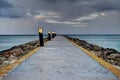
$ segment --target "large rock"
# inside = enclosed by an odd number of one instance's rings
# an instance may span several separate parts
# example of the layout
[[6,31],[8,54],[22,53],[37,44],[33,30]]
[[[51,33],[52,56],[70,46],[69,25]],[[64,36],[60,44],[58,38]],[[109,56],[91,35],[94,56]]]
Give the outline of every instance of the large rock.
[[17,48],[12,50],[11,50],[4,53],[3,56],[4,57],[8,58],[12,55],[17,57],[23,54],[23,50],[21,48]]
[[110,54],[110,58],[115,59],[116,58],[120,58],[120,54],[116,54],[118,53],[114,54]]
[[93,52],[94,54],[106,61],[114,65],[120,66],[120,52],[117,51],[117,50],[110,48],[104,48],[94,44],[91,44],[89,43],[84,40],[79,40],[78,38],[74,38],[66,36],[68,37],[65,38],[67,38],[74,42],[80,46],[81,46],[86,49]]
[[[33,41],[23,44],[17,46],[13,46],[12,48],[6,50],[0,51],[0,68],[2,68],[9,64],[14,63],[14,61],[15,61],[22,56],[29,52],[37,47],[39,47],[39,40],[34,40],[36,41]],[[48,41],[46,40],[48,39],[44,38],[44,42]]]

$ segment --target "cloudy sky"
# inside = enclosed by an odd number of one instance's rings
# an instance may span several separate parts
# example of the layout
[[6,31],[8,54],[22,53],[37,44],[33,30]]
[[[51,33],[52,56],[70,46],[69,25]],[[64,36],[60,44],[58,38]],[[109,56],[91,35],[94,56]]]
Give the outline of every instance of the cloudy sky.
[[78,34],[120,34],[120,0],[0,0],[0,35],[5,34],[37,34],[37,32],[38,26],[43,28],[45,34],[48,30],[55,31],[60,34],[73,34],[71,33]]

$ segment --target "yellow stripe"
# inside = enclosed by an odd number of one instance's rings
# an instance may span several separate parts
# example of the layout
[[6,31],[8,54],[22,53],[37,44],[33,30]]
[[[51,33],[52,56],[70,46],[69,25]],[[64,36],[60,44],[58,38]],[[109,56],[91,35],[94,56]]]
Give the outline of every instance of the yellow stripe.
[[92,58],[104,67],[109,70],[118,77],[120,78],[120,69],[118,69],[111,64],[105,61],[101,58],[97,57],[97,56],[86,49],[85,49],[81,47],[75,43],[71,41],[68,39],[71,43],[83,51]]
[[[0,70],[0,77],[7,75],[9,71],[10,72],[13,68],[14,69],[24,61],[28,58],[34,54],[36,53],[34,52],[36,52],[41,48],[39,47],[36,48],[22,57],[14,62],[14,63],[8,65],[4,68]],[[49,43],[47,42],[49,41],[45,42],[45,44]]]
[[8,72],[15,68],[24,61],[36,52],[41,48],[39,47],[35,49],[25,55],[19,59],[17,60],[12,64],[10,64],[4,68],[0,70],[0,76],[3,76],[7,75]]

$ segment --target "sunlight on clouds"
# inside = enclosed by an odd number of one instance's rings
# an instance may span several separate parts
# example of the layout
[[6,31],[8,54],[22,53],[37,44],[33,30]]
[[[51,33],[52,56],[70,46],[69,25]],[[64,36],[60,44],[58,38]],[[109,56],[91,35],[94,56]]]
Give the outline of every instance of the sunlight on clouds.
[[52,12],[46,12],[46,15],[49,16],[58,16],[58,13]]
[[51,23],[60,23],[58,22],[53,19],[57,19],[60,18],[59,14],[54,12],[45,11],[41,11],[37,10],[37,12],[38,14],[34,16],[34,19],[38,20],[42,20],[42,22]]
[[94,13],[87,16],[81,17],[80,17],[74,20],[78,21],[91,20],[96,18],[100,16],[98,13]]
[[42,22],[53,24],[60,24],[69,25],[73,25],[75,27],[85,27],[89,24],[84,21],[87,20],[92,20],[104,15],[106,14],[104,13],[93,13],[86,16],[80,17],[76,18],[78,19],[70,20],[66,20],[64,21],[63,19],[63,21],[59,19],[63,16],[60,16],[60,14],[52,12],[49,12],[39,11],[38,10],[39,14],[35,16],[35,19],[40,20],[42,20]]
[[60,18],[59,13],[52,12],[46,11],[41,11],[37,10],[36,13],[37,11],[38,15],[50,18]]
[[79,25],[72,25],[75,27],[87,27],[87,25],[86,24],[83,24]]
[[48,19],[47,19],[43,22],[50,23],[60,23],[54,20]]
[[101,16],[105,16],[107,14],[104,13],[100,13]]
[[46,19],[44,22],[48,23],[57,24],[61,24],[72,25],[76,27],[86,27],[87,23],[79,22],[67,21],[59,21],[50,19]]
[[43,16],[37,15],[36,14],[35,19],[44,19],[46,17]]
[[32,14],[28,12],[27,11],[26,15],[31,16],[32,16]]

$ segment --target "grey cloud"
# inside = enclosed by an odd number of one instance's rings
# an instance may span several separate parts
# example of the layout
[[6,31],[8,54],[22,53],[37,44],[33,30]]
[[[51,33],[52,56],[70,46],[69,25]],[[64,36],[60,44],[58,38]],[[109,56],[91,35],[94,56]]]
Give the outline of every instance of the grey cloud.
[[42,0],[49,3],[53,3],[64,2],[69,2],[73,3],[78,1],[80,0]]
[[[72,33],[81,34],[90,34],[105,33],[109,33],[113,34],[114,33],[118,33],[120,34],[119,24],[120,18],[119,20],[120,12],[120,0],[0,0],[0,34],[29,34],[34,33],[32,34],[37,34],[37,32],[38,26],[42,26],[45,31],[46,29],[46,34],[47,32],[47,30],[58,31],[56,32],[60,34],[63,33],[70,34],[72,31]],[[78,24],[75,28],[75,25],[69,24],[70,23],[76,23],[77,21],[81,23],[87,23],[87,25],[86,27],[82,27]],[[44,19],[48,19],[52,21],[53,22],[51,23],[45,22],[45,20],[41,20],[41,17],[45,17],[47,16],[51,16]],[[95,14],[100,15],[100,17],[98,18],[89,18],[89,14],[90,16],[91,14]],[[81,18],[82,16],[84,21],[78,21],[80,20],[74,21],[77,19]],[[102,13],[106,15],[102,16],[101,17],[101,12]],[[35,16],[38,16],[38,19],[35,19]],[[59,20],[59,24],[51,24],[54,23],[58,23]],[[49,12],[53,13],[55,13],[51,15]],[[8,26],[9,28],[11,30],[8,30]],[[58,16],[59,17],[54,17],[54,16]],[[67,24],[64,23],[66,22]]]
[[112,0],[108,1],[104,0],[106,1],[102,1],[98,3],[97,3],[94,5],[92,6],[97,9],[95,10],[102,11],[110,11],[114,10],[119,11],[120,9],[120,1],[116,0]]
[[0,12],[0,17],[3,18],[20,18],[21,17],[19,13],[15,11],[12,10],[12,11],[8,9],[1,9]]
[[42,3],[41,2],[44,3],[42,5],[44,6],[38,6],[42,9],[40,10],[45,10],[55,12],[60,13],[61,19],[64,20],[68,20],[82,16],[95,12],[96,10],[92,8],[92,5],[91,7],[88,3],[88,5],[80,4],[78,4],[85,1],[82,0],[47,0],[43,1],[40,1],[42,2],[38,1],[38,3]]
[[21,11],[18,11],[14,5],[13,4],[6,0],[0,0],[0,18],[19,18],[23,16],[25,14],[21,14]]
[[[17,1],[15,0],[11,0],[11,4],[13,1],[13,5],[17,6],[14,8],[12,8],[11,12],[17,10],[19,10],[15,13],[9,13],[8,11],[8,14],[12,14],[16,15],[15,17],[32,17],[28,15],[25,14],[29,12],[30,14],[34,16],[39,14],[41,14],[37,12],[37,10],[40,11],[45,11],[57,13],[60,13],[61,19],[62,20],[69,20],[83,16],[93,13],[111,10],[120,10],[120,1],[118,0],[113,0],[115,1],[111,0],[21,0]],[[9,5],[11,5],[7,2],[6,2]],[[3,0],[1,1],[3,4]],[[9,7],[11,6],[9,6],[7,6]],[[14,18],[14,16],[12,17]]]
[[13,7],[14,6],[5,0],[0,0],[0,17],[8,17],[13,16],[9,14],[9,8]]
[[120,8],[120,1],[118,0],[113,0],[115,1],[111,0],[90,0],[92,1],[86,0],[37,0],[37,3],[41,3],[40,4],[39,6],[40,10],[45,10],[49,11],[58,12],[62,14],[60,15],[64,18],[62,19],[67,19],[67,18],[69,19],[78,17],[87,15],[92,13],[105,11],[112,10],[110,11],[115,10],[119,10]]
[[[55,5],[53,6],[56,7],[58,10],[62,8],[63,10],[64,8],[62,7],[66,7],[69,8],[69,7],[72,9],[76,9],[77,6],[81,11],[82,7],[84,11],[84,6],[85,8],[88,7],[86,8],[91,7],[94,9],[103,10],[115,10],[120,9],[120,5],[119,7],[120,3],[120,1],[118,0],[90,0],[92,1],[86,0],[44,0],[44,2],[46,2],[48,4],[55,3],[51,5]],[[87,4],[81,4],[83,3],[89,3]],[[80,3],[79,5],[75,5],[79,3]],[[73,8],[71,8],[72,6]]]
[[13,6],[5,0],[0,0],[0,8],[8,8]]

